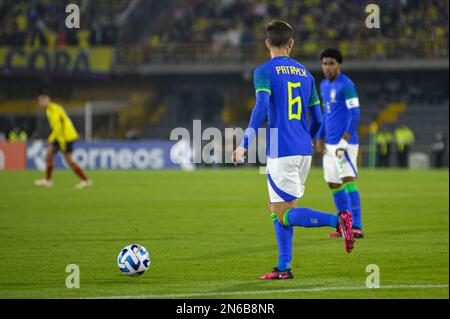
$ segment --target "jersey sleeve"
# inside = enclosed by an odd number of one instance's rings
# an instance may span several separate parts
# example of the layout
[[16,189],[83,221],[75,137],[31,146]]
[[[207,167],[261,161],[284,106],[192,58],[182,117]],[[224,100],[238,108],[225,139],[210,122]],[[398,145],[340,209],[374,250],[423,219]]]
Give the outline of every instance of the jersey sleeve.
[[350,82],[345,85],[343,92],[344,97],[347,108],[350,112],[349,119],[347,125],[346,132],[353,134],[356,132],[358,124],[360,120],[360,106],[359,101],[354,84]]
[[308,105],[310,107],[318,105],[321,103],[318,95],[316,87],[314,78],[313,77],[312,82],[311,93]]
[[258,129],[260,128],[267,117],[267,110],[269,106],[270,100],[270,94],[263,91],[261,91],[256,94],[256,103],[254,108],[252,112],[248,128],[245,133],[244,137],[241,143],[241,146],[246,149],[248,149],[252,142],[255,137],[256,137]]
[[350,82],[345,85],[343,92],[344,97],[346,105],[348,109],[359,108],[360,106],[359,100],[354,84]]
[[262,92],[262,91],[267,92],[271,94],[270,70],[266,65],[265,65],[261,66],[255,70],[254,75],[254,81],[255,93]]
[[62,118],[59,110],[55,108],[49,113],[48,114],[48,119],[51,129],[51,133],[47,139],[49,143],[53,142],[61,135],[62,131],[62,123],[63,119]]

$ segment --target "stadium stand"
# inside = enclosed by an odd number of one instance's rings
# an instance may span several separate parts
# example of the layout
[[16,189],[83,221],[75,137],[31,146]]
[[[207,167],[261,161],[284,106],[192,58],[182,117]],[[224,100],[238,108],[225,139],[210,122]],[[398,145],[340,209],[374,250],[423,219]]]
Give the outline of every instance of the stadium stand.
[[[361,25],[360,21],[364,19],[365,11],[361,10],[367,5],[367,1],[350,1],[346,0],[332,1],[311,0],[303,1],[288,0],[284,1],[245,1],[229,0],[215,1],[199,0],[195,1],[187,0],[180,0],[170,22],[164,26],[160,36],[162,42],[171,43],[216,43],[236,45],[256,42],[262,39],[260,27],[265,20],[281,17],[291,22],[297,32],[296,39],[300,42],[319,41],[324,35],[327,40],[359,41],[366,39],[379,39],[379,32],[373,32]],[[448,3],[444,1],[377,1],[383,11],[383,27],[380,34],[383,38],[408,40],[427,39],[432,38],[436,39],[448,37],[448,30],[447,21]]]
[[[77,46],[86,47],[92,45],[109,45],[117,43],[117,18],[125,9],[130,2],[126,0],[116,0],[108,1],[104,0],[90,1],[48,0],[29,0],[25,1],[3,0],[0,3],[0,45],[44,47],[56,47]],[[72,3],[80,5],[81,21],[81,29],[70,30],[66,28],[64,22],[66,18],[65,6]]]
[[[270,19],[282,18],[290,22],[296,31],[295,37],[297,44],[294,54],[303,57],[316,57],[321,48],[329,46],[338,47],[347,58],[368,59],[406,58],[417,57],[431,59],[448,56],[448,1],[376,1],[381,8],[382,14],[381,29],[368,29],[360,22],[366,19],[365,7],[368,1],[356,0],[323,1],[319,0],[296,1],[292,0],[262,1],[223,0],[219,1],[193,0],[177,0],[175,8],[158,30],[150,36],[145,46],[131,52],[127,62],[136,61],[153,62],[174,62],[197,61],[201,62],[243,59],[247,60],[262,59],[264,55],[264,49],[260,44],[264,36],[261,26]],[[136,58],[136,54],[141,54],[141,58]]]

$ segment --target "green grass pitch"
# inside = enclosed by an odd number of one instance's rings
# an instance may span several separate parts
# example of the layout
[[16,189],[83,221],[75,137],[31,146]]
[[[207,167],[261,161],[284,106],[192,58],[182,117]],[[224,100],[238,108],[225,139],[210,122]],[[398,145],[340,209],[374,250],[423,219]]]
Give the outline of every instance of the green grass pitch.
[[[443,298],[449,298],[449,171],[361,170],[359,182],[362,199],[366,239],[358,240],[353,254],[345,253],[341,240],[326,238],[331,228],[310,229],[300,228],[295,229],[293,270],[297,278],[289,281],[259,281],[257,277],[275,266],[277,253],[272,221],[267,210],[266,177],[254,169],[238,169],[198,170],[194,172],[170,171],[89,171],[95,183],[94,188],[78,191],[72,189],[77,180],[70,171],[55,171],[54,189],[38,189],[33,186],[33,180],[42,176],[40,172],[0,172],[0,298],[102,298],[117,297],[140,298]],[[115,262],[121,247],[137,242],[149,250],[152,262],[149,271],[139,278],[131,278],[121,274]],[[313,169],[308,179],[305,197],[299,203],[303,206],[334,212],[332,197],[323,180],[321,170]],[[375,264],[379,266],[381,289],[365,289],[366,265]],[[67,264],[77,264],[80,268],[80,289],[67,289],[65,285]]]

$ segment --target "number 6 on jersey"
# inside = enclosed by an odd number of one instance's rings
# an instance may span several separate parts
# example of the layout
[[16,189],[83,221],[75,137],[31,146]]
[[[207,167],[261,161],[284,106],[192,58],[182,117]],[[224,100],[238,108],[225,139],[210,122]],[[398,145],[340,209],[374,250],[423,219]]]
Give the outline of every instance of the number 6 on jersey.
[[[293,99],[293,89],[298,88],[302,85],[299,81],[298,83],[287,82],[288,84],[288,94],[289,116],[289,120],[294,120],[292,119],[301,120],[302,108],[302,104],[301,97],[299,96]],[[297,111],[295,114],[294,111],[294,105],[297,104]]]

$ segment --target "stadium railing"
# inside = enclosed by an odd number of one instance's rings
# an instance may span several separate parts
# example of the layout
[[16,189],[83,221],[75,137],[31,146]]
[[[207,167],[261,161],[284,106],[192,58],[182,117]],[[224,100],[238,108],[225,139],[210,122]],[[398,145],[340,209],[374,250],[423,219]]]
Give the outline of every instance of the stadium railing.
[[[259,44],[250,44],[235,46],[228,44],[213,43],[201,44],[163,44],[156,46],[145,44],[117,46],[117,61],[119,65],[165,64],[196,63],[200,64],[205,63],[250,62],[264,61],[267,54],[263,43]],[[316,59],[321,49],[327,47],[336,47],[342,50],[347,59],[362,60],[416,59],[434,60],[439,59],[448,59],[448,39],[436,39],[438,40],[398,41],[381,41],[376,40],[335,42],[328,41],[296,44],[293,54],[294,58],[307,58]]]

